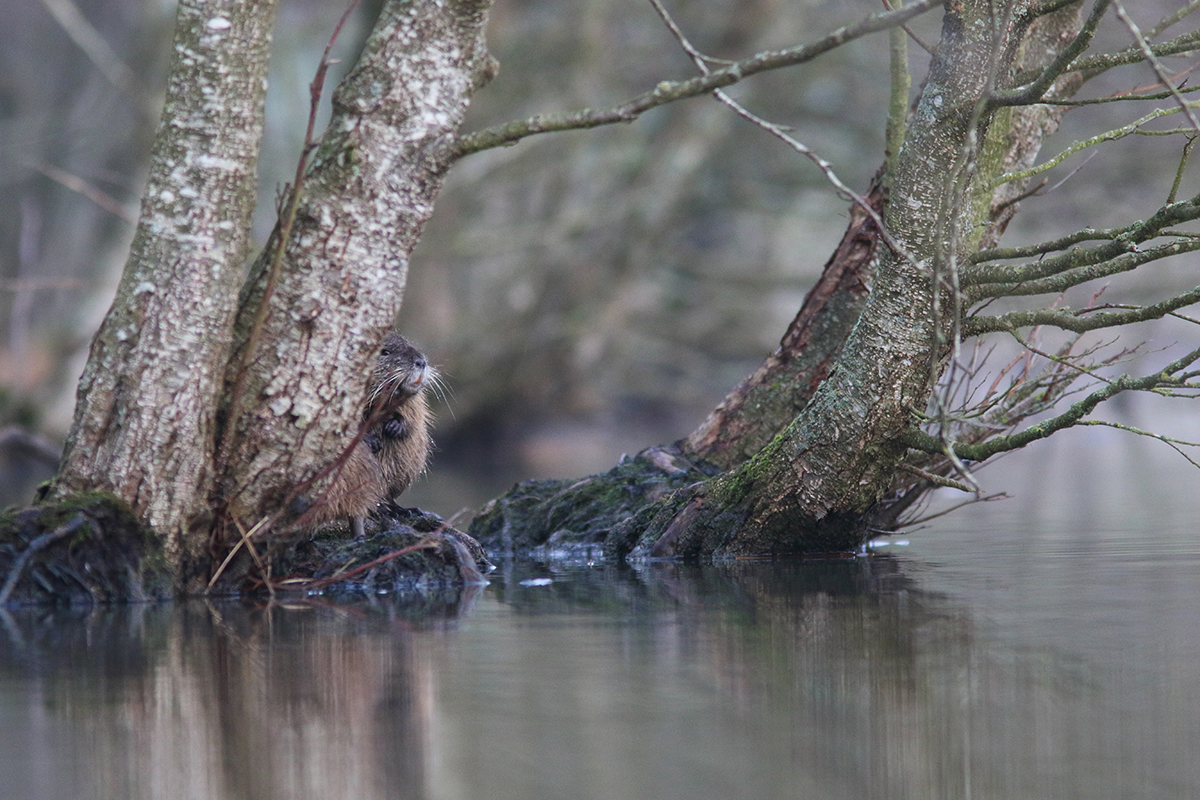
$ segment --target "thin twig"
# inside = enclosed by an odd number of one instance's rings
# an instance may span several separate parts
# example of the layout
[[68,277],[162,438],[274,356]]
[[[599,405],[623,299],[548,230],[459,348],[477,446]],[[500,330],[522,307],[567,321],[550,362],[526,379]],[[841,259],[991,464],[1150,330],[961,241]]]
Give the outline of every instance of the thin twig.
[[991,495],[973,498],[954,505],[939,512],[904,522],[901,527],[908,529],[913,526],[923,524],[938,518],[948,515],[961,508],[980,502],[986,502],[1003,499],[1010,499],[1010,496],[1002,492]]
[[[1180,113],[1181,108],[1159,108],[1127,125],[1076,142],[1047,161],[1024,170],[1002,174],[991,183],[991,189],[1011,181],[1023,180],[1050,169],[1081,150],[1109,141],[1115,141],[1137,132],[1143,126],[1149,122],[1162,117]],[[1185,103],[1188,107],[1200,106],[1200,102]]]
[[[751,122],[787,144],[814,163],[826,178],[842,196],[860,207],[875,223],[881,239],[902,259],[915,264],[915,260],[889,233],[882,218],[871,206],[867,200],[852,189],[837,176],[831,164],[787,132],[783,128],[756,115],[731,98],[719,88],[712,89],[712,94],[721,102],[743,118]],[[712,75],[704,57],[700,54],[674,22],[659,0],[649,0],[656,11],[705,77]]]
[[956,489],[965,493],[973,494],[977,494],[977,489],[944,476],[937,475],[911,465],[900,463],[898,469],[918,477],[936,486]]
[[1194,136],[1189,138],[1184,146],[1180,161],[1167,201],[1168,205],[1175,202],[1182,180],[1183,175],[1190,157],[1191,152],[1198,138]]
[[121,91],[131,95],[136,93],[138,81],[134,71],[130,69],[86,18],[70,0],[41,0],[44,7],[48,10],[71,40],[83,51],[106,79]]
[[783,50],[761,52],[723,68],[685,81],[661,81],[655,88],[619,105],[604,108],[542,114],[466,134],[452,144],[446,158],[448,163],[483,150],[510,145],[527,137],[544,133],[585,129],[633,121],[650,109],[682,99],[700,96],[733,84],[755,74],[808,62],[852,40],[900,25],[932,8],[942,5],[945,0],[919,0],[900,9],[872,15],[838,29],[816,41]]
[[384,555],[352,570],[347,571],[328,578],[299,584],[299,588],[307,589],[318,589],[339,582],[347,580],[363,573],[372,568],[389,561],[420,549],[435,549],[439,543],[430,536],[426,536],[416,543]]
[[1200,468],[1200,463],[1184,452],[1181,448],[1186,447],[1200,448],[1200,443],[1194,442],[1189,442],[1118,423],[1101,420],[1083,420],[1078,424],[1082,425],[1108,427],[1161,441],[1173,449],[1194,466]]
[[225,557],[206,586],[205,595],[211,590],[241,547],[245,544],[249,544],[250,538],[261,530],[273,519],[268,516],[261,519],[248,531],[244,530],[239,521],[235,520],[241,534],[239,540]]
[[101,208],[131,225],[137,225],[137,214],[122,203],[80,177],[43,162],[32,162],[32,168],[59,184],[91,201]]

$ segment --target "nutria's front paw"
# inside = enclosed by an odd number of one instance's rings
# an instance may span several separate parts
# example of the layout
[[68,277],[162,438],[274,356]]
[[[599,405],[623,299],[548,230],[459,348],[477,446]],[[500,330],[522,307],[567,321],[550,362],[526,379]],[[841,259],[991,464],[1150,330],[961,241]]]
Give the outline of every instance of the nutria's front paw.
[[382,427],[382,434],[392,440],[402,440],[408,438],[411,433],[409,425],[401,419],[393,417],[387,420]]

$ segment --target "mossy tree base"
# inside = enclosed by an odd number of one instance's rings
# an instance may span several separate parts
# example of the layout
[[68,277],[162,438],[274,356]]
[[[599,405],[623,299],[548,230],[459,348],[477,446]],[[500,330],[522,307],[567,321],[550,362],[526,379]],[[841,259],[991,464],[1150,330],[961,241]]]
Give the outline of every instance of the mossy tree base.
[[529,481],[518,484],[505,495],[491,502],[467,530],[492,552],[510,555],[569,553],[582,548],[601,551],[606,558],[672,558],[688,560],[730,556],[806,555],[856,552],[868,530],[865,514],[830,515],[819,521],[803,519],[756,521],[753,487],[732,478],[738,471],[718,477],[712,466],[686,459],[676,447],[651,447],[602,474],[572,481]]
[[[432,514],[387,506],[368,524],[372,534],[358,541],[345,528],[329,527],[317,532],[274,540],[265,549],[260,542],[255,558],[245,553],[229,561],[209,587],[209,595],[321,594],[342,599],[357,599],[373,595],[459,591],[465,586],[486,583],[485,575],[493,568],[479,544]],[[87,605],[165,601],[181,596],[179,575],[169,566],[160,536],[137,521],[129,507],[111,495],[89,493],[30,508],[6,510],[0,518],[0,608],[30,605]],[[214,574],[218,564],[193,564],[191,570]]]
[[99,493],[84,493],[54,503],[17,510],[8,509],[0,518],[0,605],[55,604],[72,605],[117,602],[141,602],[172,597],[174,577],[169,571],[160,539],[137,520],[128,506],[113,496]]

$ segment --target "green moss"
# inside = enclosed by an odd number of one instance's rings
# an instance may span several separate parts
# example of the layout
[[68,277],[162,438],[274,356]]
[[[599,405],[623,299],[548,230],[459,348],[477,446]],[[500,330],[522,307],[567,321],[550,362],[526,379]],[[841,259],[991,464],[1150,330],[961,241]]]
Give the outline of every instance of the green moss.
[[504,496],[491,502],[472,523],[468,532],[491,550],[506,553],[524,552],[539,547],[603,546],[616,529],[621,528],[621,537],[630,536],[629,522],[645,509],[682,488],[708,479],[712,472],[683,458],[676,448],[650,448],[631,459],[626,459],[605,473],[574,481],[529,481],[517,485]]
[[16,565],[21,571],[8,602],[18,604],[61,604],[133,602],[167,598],[174,594],[174,581],[159,540],[154,532],[139,522],[128,505],[109,493],[87,492],[25,509],[8,509],[0,519],[0,574],[6,575]]

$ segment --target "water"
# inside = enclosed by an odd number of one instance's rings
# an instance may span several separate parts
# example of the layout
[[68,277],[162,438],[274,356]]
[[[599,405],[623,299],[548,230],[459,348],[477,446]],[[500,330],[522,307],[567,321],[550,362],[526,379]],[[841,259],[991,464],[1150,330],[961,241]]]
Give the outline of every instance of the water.
[[1105,532],[1082,543],[1067,530],[1036,537],[995,537],[960,547],[965,532],[946,529],[873,558],[834,562],[742,563],[704,568],[658,565],[639,568],[509,566],[462,607],[413,618],[388,599],[347,609],[305,602],[271,606],[227,602],[70,613],[18,612],[7,618],[0,695],[0,798],[305,798],[309,797],[676,798],[1200,797],[1200,617],[1200,549],[1190,531]]
[[487,587],[448,605],[401,606],[391,598],[340,608],[317,600],[274,604],[196,602],[85,612],[16,611],[0,616],[0,798],[11,800],[72,798],[493,798],[1088,798],[1200,799],[1200,541],[1193,521],[1196,474],[1173,463],[1148,473],[1132,451],[1110,451],[1096,463],[1140,465],[1101,485],[1080,453],[1037,457],[1009,468],[1019,500],[975,507],[903,537],[911,544],[882,546],[874,557],[822,562],[741,562],[710,567],[506,564]]

